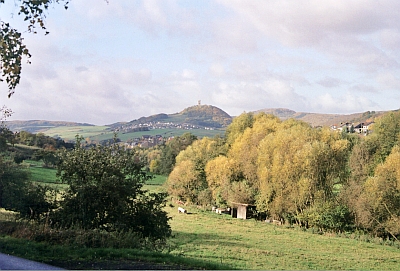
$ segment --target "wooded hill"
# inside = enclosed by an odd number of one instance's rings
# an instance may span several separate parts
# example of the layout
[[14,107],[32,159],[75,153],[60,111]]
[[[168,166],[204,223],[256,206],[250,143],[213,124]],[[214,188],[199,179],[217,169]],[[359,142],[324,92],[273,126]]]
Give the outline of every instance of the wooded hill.
[[220,128],[225,127],[231,123],[232,117],[224,111],[217,107],[210,105],[198,105],[189,107],[178,113],[168,114],[162,113],[146,117],[141,117],[141,118],[124,123],[121,122],[109,125],[113,129],[122,129],[122,127],[132,126],[149,123],[155,123],[160,122],[165,123],[184,124],[188,124],[203,127]]

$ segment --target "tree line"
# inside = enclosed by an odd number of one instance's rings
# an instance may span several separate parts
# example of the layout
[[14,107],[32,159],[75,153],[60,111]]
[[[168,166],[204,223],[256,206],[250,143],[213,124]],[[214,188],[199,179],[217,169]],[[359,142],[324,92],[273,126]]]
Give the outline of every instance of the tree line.
[[372,134],[365,137],[332,131],[327,128],[312,128],[309,124],[293,119],[282,121],[274,115],[245,113],[235,118],[223,138],[205,138],[196,140],[177,155],[167,181],[168,192],[175,197],[195,204],[228,206],[233,202],[255,204],[259,217],[268,217],[288,223],[294,223],[304,227],[315,227],[322,230],[343,231],[363,230],[382,237],[399,238],[400,232],[400,111],[392,111],[376,120]]

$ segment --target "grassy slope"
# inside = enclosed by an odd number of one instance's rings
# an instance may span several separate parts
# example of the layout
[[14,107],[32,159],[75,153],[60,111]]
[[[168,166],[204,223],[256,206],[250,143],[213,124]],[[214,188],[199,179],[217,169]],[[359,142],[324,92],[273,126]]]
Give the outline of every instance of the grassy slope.
[[299,269],[305,270],[314,269],[337,269],[394,270],[400,267],[400,250],[393,247],[369,243],[341,237],[324,236],[255,221],[233,219],[228,216],[206,213],[196,210],[190,211],[188,215],[177,214],[174,210],[169,210],[173,218],[171,222],[175,237],[172,241],[178,248],[171,253],[180,253],[186,257],[217,263],[227,264],[236,269],[284,269],[288,270]]
[[[178,214],[175,203],[171,203],[166,209],[172,218],[170,222],[173,232],[173,236],[170,240],[170,254],[145,253],[132,250],[94,249],[80,249],[78,254],[76,249],[48,246],[29,242],[29,251],[25,249],[28,243],[5,237],[0,237],[0,251],[8,253],[12,253],[29,258],[49,262],[61,262],[70,261],[93,262],[101,260],[136,259],[159,262],[168,262],[190,264],[207,268],[240,269],[331,269],[396,270],[400,267],[400,254],[398,248],[347,238],[314,234],[293,228],[287,228],[250,220],[244,220],[234,219],[227,215],[220,215],[196,208],[188,208],[189,214]],[[158,176],[144,187],[153,191],[161,191],[165,177]]]

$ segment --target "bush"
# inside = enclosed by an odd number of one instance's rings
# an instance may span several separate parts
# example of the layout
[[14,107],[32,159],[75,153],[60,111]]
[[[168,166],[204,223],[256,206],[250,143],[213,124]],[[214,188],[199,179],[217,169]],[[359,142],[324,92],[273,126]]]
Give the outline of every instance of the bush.
[[314,206],[307,209],[301,214],[296,217],[302,225],[306,225],[308,227],[313,227],[318,228],[321,230],[326,230],[338,232],[339,231],[348,231],[354,229],[354,218],[347,206],[339,204],[335,204],[331,202],[326,202],[322,203],[316,203]]

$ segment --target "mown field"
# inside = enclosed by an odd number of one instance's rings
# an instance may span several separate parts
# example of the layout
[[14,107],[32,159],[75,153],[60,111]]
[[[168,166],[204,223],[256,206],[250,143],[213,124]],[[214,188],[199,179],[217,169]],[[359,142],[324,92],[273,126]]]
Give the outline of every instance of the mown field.
[[[362,235],[358,236],[352,234],[339,236],[335,234],[327,235],[322,235],[292,227],[278,226],[254,220],[241,220],[232,218],[228,215],[218,215],[207,209],[187,206],[188,214],[178,214],[177,209],[178,205],[174,201],[170,201],[167,205],[166,209],[171,217],[170,223],[174,236],[169,240],[169,249],[161,253],[142,252],[130,249],[117,250],[113,249],[100,249],[70,248],[25,242],[2,236],[0,240],[0,251],[71,268],[78,263],[86,270],[100,262],[109,269],[116,269],[119,263],[124,263],[125,270],[129,268],[129,262],[137,260],[164,263],[182,264],[196,268],[216,269],[272,269],[309,270],[313,269],[322,270],[398,270],[400,266],[400,245],[386,245],[384,241]],[[162,191],[165,177],[159,176],[146,184],[145,188],[154,191]],[[44,174],[49,169],[42,169],[42,176],[50,176],[54,173]],[[114,265],[104,265],[107,262]]]

